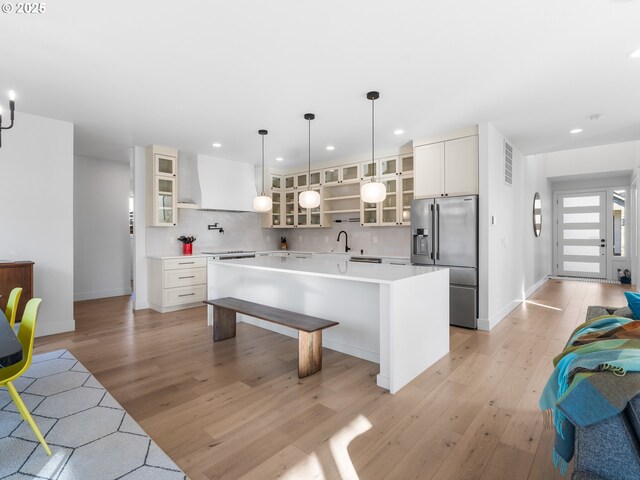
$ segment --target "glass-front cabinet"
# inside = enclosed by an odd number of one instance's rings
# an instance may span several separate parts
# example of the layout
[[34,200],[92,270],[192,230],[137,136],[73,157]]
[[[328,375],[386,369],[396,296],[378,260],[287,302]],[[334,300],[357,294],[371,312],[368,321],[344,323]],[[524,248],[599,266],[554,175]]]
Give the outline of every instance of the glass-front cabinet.
[[281,200],[282,195],[280,191],[271,191],[272,203],[272,209],[270,213],[271,217],[271,226],[276,227],[281,226],[281,209],[282,205]]
[[155,226],[174,226],[176,223],[175,212],[176,214],[177,204],[175,188],[176,184],[175,178],[171,177],[163,177],[155,174],[154,179],[155,184],[154,189],[156,192],[154,204],[155,212]]
[[395,174],[392,176],[381,177],[380,181],[385,187],[387,194],[384,200],[377,204],[361,202],[361,226],[397,226],[410,224],[410,215],[411,203],[413,199],[413,176],[401,177]]
[[296,177],[296,183],[295,188],[300,189],[306,189],[308,185],[308,175],[307,173],[303,173],[301,174],[297,174]]
[[378,175],[377,170],[378,172],[378,163],[374,161],[375,162],[370,162],[361,163],[361,177],[364,181],[364,179],[369,179],[374,176]]
[[147,226],[160,227],[175,226],[177,222],[177,178],[177,170],[178,154],[177,150],[154,145],[146,148],[145,153],[145,161],[147,165],[146,194],[146,218]]
[[270,187],[273,191],[274,189],[278,190],[282,188],[282,176],[273,174],[271,174],[270,177]]
[[169,155],[154,153],[154,175],[168,176],[175,177],[177,170],[177,157]]
[[295,192],[291,191],[288,191],[284,193],[285,202],[284,206],[285,210],[285,227],[292,227],[296,225],[297,196]]
[[360,181],[360,164],[351,164],[347,165],[339,166],[323,170],[323,184],[347,183]]
[[311,173],[310,171],[309,183],[311,187],[321,186],[322,182],[322,172],[320,171],[312,171]]
[[413,155],[411,152],[410,154],[400,155],[398,162],[398,173],[405,175],[406,174],[413,174],[414,168],[414,162]]

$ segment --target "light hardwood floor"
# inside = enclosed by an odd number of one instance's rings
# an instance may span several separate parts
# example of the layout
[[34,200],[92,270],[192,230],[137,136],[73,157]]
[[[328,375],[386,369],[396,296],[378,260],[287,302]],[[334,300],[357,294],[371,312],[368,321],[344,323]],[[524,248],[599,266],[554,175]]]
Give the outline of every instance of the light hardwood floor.
[[36,339],[36,353],[67,347],[98,379],[192,479],[355,479],[440,479],[561,479],[551,464],[552,430],[544,430],[537,402],[551,369],[551,358],[560,351],[573,328],[584,320],[587,305],[625,305],[624,286],[550,280],[489,333],[451,327],[451,352],[394,396],[375,386],[376,364],[325,349],[323,371],[300,381],[297,377],[297,340],[242,323],[235,338],[213,345],[211,327],[206,326],[205,307],[161,315],[148,310],[132,313],[129,298],[123,297],[75,303],[76,332]]

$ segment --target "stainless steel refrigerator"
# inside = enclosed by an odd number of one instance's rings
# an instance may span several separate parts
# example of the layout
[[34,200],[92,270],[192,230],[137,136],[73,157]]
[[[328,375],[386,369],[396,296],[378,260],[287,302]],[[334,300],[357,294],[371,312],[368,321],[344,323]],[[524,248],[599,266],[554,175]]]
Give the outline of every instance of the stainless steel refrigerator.
[[478,281],[478,195],[413,200],[411,207],[411,260],[414,265],[433,265],[447,267],[450,271],[450,325],[477,329]]

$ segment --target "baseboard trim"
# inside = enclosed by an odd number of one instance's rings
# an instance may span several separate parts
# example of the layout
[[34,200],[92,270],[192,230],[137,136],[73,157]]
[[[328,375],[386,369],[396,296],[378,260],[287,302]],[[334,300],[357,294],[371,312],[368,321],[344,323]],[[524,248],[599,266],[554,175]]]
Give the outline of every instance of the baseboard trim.
[[537,282],[532,285],[525,293],[524,298],[525,299],[529,298],[533,293],[541,287],[550,279],[549,275],[546,275]]
[[489,319],[478,319],[478,330],[490,331],[524,301],[528,298],[543,285],[549,280],[549,275],[545,275],[545,276],[532,285],[524,294],[524,298],[521,300],[513,300]]
[[130,295],[132,291],[130,287],[123,287],[125,288],[87,292],[74,292],[74,301],[83,301],[104,298],[114,297],[119,296]]
[[68,332],[75,331],[75,319],[72,318],[67,320],[54,322],[45,322],[38,321],[36,328],[36,337],[40,337],[62,333]]

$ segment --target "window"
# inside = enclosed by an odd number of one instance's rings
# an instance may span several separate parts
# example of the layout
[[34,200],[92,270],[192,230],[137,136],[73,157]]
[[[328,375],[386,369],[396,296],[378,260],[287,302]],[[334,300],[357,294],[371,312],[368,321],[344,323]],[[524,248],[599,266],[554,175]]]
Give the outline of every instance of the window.
[[612,221],[613,229],[613,256],[625,256],[625,227],[626,221],[625,217],[626,211],[626,190],[618,190],[613,192],[613,223]]

